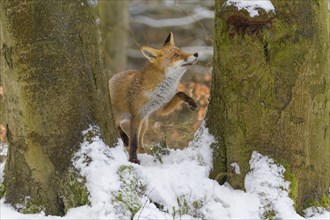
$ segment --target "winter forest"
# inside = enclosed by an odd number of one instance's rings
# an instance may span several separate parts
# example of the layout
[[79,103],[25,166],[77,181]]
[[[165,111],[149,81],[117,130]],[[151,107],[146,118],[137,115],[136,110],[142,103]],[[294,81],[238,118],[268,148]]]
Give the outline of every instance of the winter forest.
[[0,219],[127,219],[131,220],[156,219],[266,219],[330,219],[330,0],[0,0]]

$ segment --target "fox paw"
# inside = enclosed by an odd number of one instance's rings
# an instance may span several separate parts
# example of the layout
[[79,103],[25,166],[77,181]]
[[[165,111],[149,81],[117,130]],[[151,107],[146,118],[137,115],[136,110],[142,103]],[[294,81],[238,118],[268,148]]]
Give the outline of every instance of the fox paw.
[[198,109],[196,108],[198,108],[196,103],[195,102],[192,98],[189,98],[187,101],[188,106],[191,111],[194,111]]
[[131,158],[130,157],[129,162],[133,163],[138,164],[140,165],[140,161],[136,158]]

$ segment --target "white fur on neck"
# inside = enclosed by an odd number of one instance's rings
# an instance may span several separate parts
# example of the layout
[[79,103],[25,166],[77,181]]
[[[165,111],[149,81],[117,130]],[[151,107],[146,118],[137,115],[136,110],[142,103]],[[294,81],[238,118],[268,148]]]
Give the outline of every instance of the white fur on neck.
[[180,64],[179,66],[167,68],[167,73],[166,71],[165,77],[160,83],[154,90],[148,92],[147,95],[149,96],[150,100],[141,110],[141,115],[143,118],[146,116],[159,109],[168,103],[173,97],[176,93],[177,88],[181,78],[187,69],[186,67],[182,67]]

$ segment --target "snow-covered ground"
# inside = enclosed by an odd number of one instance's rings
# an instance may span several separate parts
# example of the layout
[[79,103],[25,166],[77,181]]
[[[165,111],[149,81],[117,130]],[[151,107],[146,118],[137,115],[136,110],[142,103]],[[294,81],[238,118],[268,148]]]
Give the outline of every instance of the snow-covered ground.
[[[0,219],[132,219],[188,219],[256,219],[273,217],[277,219],[305,219],[296,213],[293,207],[293,202],[288,195],[290,187],[289,183],[285,181],[283,176],[285,169],[275,163],[272,159],[255,152],[251,155],[250,166],[251,170],[245,179],[246,192],[241,190],[235,190],[228,184],[220,185],[215,181],[207,178],[212,167],[212,152],[210,145],[214,140],[203,125],[195,134],[194,142],[193,140],[185,150],[172,150],[161,148],[152,155],[142,154],[138,155],[142,165],[131,164],[128,160],[127,153],[120,140],[116,148],[108,148],[97,135],[92,141],[85,140],[81,147],[72,160],[74,165],[86,179],[86,185],[89,192],[91,205],[74,208],[70,209],[64,217],[47,216],[43,213],[35,214],[23,214],[19,213],[1,199]],[[308,209],[307,218],[312,219],[330,219],[330,213],[320,208]],[[97,128],[90,127],[85,133],[91,132]],[[233,166],[239,172],[239,166],[236,162]],[[0,167],[3,172],[3,164]]]

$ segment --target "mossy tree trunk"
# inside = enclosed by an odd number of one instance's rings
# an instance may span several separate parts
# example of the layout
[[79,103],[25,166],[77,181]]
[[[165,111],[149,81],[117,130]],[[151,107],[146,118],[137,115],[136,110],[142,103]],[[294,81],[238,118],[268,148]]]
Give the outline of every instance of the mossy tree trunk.
[[[319,199],[322,194],[326,194],[330,185],[330,130],[329,123],[330,101],[329,20],[328,2],[323,0],[313,1],[306,0],[292,1],[272,0],[277,14],[270,13],[260,10],[260,16],[251,18],[246,11],[238,11],[236,7],[222,5],[226,0],[217,0],[215,11],[215,30],[214,67],[211,92],[211,98],[206,119],[210,132],[216,136],[218,142],[215,146],[213,178],[224,181],[222,177],[227,176],[227,181],[236,188],[244,188],[244,178],[249,169],[249,161],[252,151],[256,150],[275,159],[280,163],[285,163],[294,175],[297,182],[297,189],[292,195],[299,212],[309,201]],[[235,174],[229,165],[234,162],[239,163],[241,175]]]
[[101,30],[103,41],[103,45],[105,59],[105,63],[109,76],[126,69],[127,61],[128,40],[129,28],[128,0],[106,0],[99,2],[100,6]]
[[14,206],[20,204],[36,211],[44,209],[46,214],[63,215],[68,206],[66,195],[71,196],[70,187],[72,183],[71,160],[72,156],[79,148],[82,138],[81,132],[91,125],[99,125],[104,141],[111,146],[116,141],[116,134],[113,123],[108,87],[108,78],[103,69],[100,35],[96,22],[98,7],[90,6],[86,0],[77,1],[73,0],[60,1],[54,0],[25,1],[17,0],[0,0],[1,42],[2,49],[1,64],[1,75],[4,85],[6,97],[6,118],[8,125],[7,137],[9,144],[9,149],[5,171],[5,200]]
[[[1,91],[0,93],[0,125],[5,125],[5,114],[4,95]],[[3,84],[1,78],[1,73],[0,75],[0,90],[3,90]],[[0,73],[2,68],[0,66]],[[0,134],[1,136],[1,132],[0,130]],[[0,137],[0,141],[1,143],[1,139]],[[2,65],[1,62],[0,65]]]

